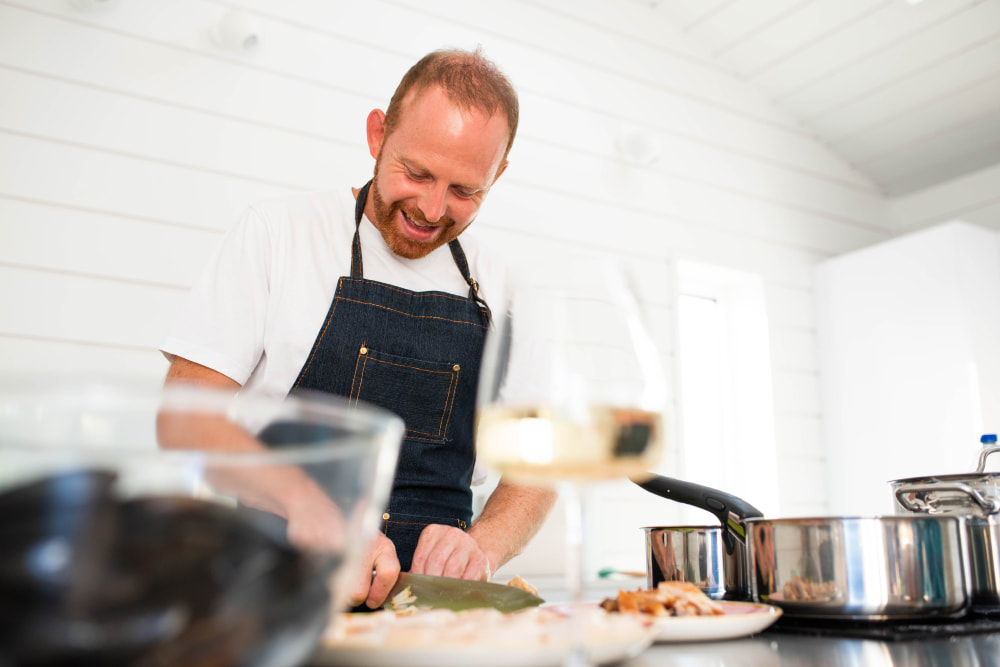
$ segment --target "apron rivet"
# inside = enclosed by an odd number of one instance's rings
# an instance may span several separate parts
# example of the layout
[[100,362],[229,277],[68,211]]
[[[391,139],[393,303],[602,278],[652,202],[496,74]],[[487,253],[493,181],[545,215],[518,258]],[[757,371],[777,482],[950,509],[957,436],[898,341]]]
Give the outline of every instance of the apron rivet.
[[359,351],[361,355],[365,355],[369,352],[368,351],[367,347],[363,346],[362,346]]
[[456,372],[457,372],[461,369],[460,368],[459,364],[455,364],[452,369]]
[[390,516],[391,515],[387,512],[384,512],[382,516],[383,520],[389,520]]

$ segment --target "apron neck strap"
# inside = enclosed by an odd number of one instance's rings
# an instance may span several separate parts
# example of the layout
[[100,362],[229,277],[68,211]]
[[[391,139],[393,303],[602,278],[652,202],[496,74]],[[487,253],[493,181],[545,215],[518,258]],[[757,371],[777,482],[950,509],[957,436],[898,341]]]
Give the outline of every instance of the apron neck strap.
[[470,288],[469,297],[479,308],[485,325],[489,327],[491,323],[491,312],[489,306],[479,294],[479,286],[476,280],[471,277],[466,257],[458,240],[454,238],[448,245],[454,260],[460,271],[464,279]]
[[352,245],[351,279],[363,279],[363,263],[361,249],[359,229],[368,194],[372,181],[371,180],[359,190],[356,200],[355,215],[356,228]]

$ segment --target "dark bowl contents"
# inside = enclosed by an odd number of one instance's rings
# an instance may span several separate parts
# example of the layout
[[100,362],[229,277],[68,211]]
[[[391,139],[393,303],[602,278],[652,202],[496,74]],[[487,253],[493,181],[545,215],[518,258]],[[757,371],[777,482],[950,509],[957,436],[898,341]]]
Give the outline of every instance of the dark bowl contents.
[[118,500],[113,493],[114,473],[84,470],[57,474],[0,493],[0,665],[216,665],[280,666],[298,664],[308,658],[327,624],[330,604],[328,578],[336,563],[330,557],[302,552],[276,542],[254,526],[238,508],[185,497],[149,497]]

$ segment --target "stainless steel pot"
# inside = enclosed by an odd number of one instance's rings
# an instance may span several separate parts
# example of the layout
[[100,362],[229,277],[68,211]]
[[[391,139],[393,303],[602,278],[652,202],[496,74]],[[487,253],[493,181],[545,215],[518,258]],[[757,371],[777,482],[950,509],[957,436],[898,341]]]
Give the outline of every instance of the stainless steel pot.
[[882,517],[797,518],[768,520],[760,518],[747,520],[748,540],[748,568],[751,573],[751,594],[754,601],[779,605],[787,614],[796,616],[871,619],[944,617],[962,614],[968,608],[967,556],[963,521],[958,517],[890,516]]
[[[743,582],[734,586],[729,593],[741,585],[752,601],[775,604],[790,616],[870,619],[948,617],[963,614],[970,604],[969,565],[964,519],[956,516],[913,516],[768,519],[745,501],[715,489],[670,478],[656,476],[635,482],[654,494],[713,512],[720,517],[723,540],[728,554],[735,552],[735,545],[742,542],[746,548]],[[647,545],[647,583],[653,586],[670,572],[696,571],[686,550],[675,551],[675,556],[689,559],[679,568],[651,568],[658,558]]]
[[896,502],[897,513],[949,514],[967,516],[992,516],[1000,513],[1000,473],[984,472],[988,457],[1000,451],[1000,445],[993,444],[981,450],[976,471],[972,473],[937,475],[899,479],[890,482]]
[[679,526],[645,527],[647,559],[647,586],[652,589],[661,581],[687,581],[693,583],[713,599],[751,600],[743,522],[746,518],[763,516],[761,512],[742,499],[711,488],[677,479],[659,476],[652,476],[636,483],[651,493],[678,502],[705,509],[719,517],[721,526]]
[[952,474],[901,479],[890,482],[895,498],[895,512],[900,515],[956,516],[964,519],[969,555],[971,598],[973,608],[983,611],[1000,610],[1000,473],[984,473],[987,458],[1000,450],[1000,446],[993,445],[982,448],[976,472],[966,474]]
[[744,542],[736,540],[732,551],[727,550],[724,541],[724,530],[719,526],[670,526],[644,527],[646,547],[646,588],[655,588],[661,581],[681,581],[693,583],[714,600],[750,600],[746,568],[747,556]]

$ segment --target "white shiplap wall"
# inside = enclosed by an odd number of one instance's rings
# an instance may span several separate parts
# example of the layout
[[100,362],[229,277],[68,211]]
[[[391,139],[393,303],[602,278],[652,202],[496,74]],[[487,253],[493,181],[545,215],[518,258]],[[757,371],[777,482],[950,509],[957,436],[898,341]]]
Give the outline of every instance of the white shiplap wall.
[[[119,0],[110,10],[86,14],[67,0],[0,0],[0,368],[109,370],[160,375],[166,367],[156,350],[183,298],[222,233],[247,203],[275,193],[363,183],[372,170],[364,139],[364,117],[372,107],[384,107],[398,79],[413,61],[435,47],[480,45],[512,77],[522,96],[522,126],[507,170],[475,225],[506,253],[556,272],[560,253],[587,250],[618,253],[643,273],[647,299],[670,365],[674,263],[679,257],[760,274],[765,282],[771,332],[782,514],[823,512],[821,426],[811,268],[823,259],[890,237],[890,205],[870,184],[746,87],[720,70],[645,5],[611,0],[242,0]],[[249,54],[223,51],[210,40],[209,30],[232,6],[245,8],[261,25],[261,44]],[[615,137],[638,130],[658,143],[661,157],[650,167],[633,167],[615,152]],[[630,507],[630,489],[616,497]]]

